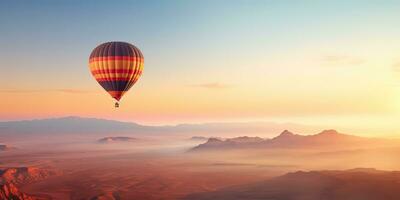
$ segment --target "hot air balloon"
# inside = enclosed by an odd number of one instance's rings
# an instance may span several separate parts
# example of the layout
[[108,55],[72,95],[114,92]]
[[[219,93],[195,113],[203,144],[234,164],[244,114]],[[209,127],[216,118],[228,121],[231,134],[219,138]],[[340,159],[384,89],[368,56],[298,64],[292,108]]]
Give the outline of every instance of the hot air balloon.
[[144,64],[144,58],[140,50],[132,44],[124,42],[107,42],[102,44],[101,44],[94,49],[90,55],[89,60],[89,67],[92,74],[98,83],[116,100],[115,107],[119,107],[119,102],[123,95],[136,83],[140,76],[141,76]]

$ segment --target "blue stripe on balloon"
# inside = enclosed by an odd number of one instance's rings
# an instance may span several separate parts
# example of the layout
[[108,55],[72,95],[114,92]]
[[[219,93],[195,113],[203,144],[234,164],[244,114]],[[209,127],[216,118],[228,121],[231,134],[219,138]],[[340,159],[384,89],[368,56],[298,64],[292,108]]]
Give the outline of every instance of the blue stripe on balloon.
[[126,87],[129,83],[129,81],[99,81],[99,84],[107,91],[124,91]]

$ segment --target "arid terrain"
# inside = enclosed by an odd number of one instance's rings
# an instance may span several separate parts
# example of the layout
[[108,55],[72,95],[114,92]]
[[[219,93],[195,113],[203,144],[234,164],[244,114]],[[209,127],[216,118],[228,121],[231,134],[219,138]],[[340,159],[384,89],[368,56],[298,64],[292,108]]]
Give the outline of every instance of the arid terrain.
[[[191,133],[189,128],[175,127],[144,127],[127,123],[108,121],[106,125],[113,127],[114,131],[102,127],[106,123],[102,120],[75,118],[50,119],[52,126],[47,126],[48,120],[42,120],[17,123],[2,123],[0,137],[1,143],[14,147],[0,152],[0,199],[89,199],[140,199],[147,200],[166,199],[205,199],[258,199],[301,200],[336,199],[361,200],[400,199],[400,172],[396,172],[400,165],[400,143],[396,140],[358,137],[333,130],[327,130],[312,134],[304,135],[283,129],[279,132],[272,133],[265,130],[270,137],[249,136],[238,134],[228,137],[226,133],[219,135],[221,128],[209,127],[195,128]],[[208,134],[200,134],[201,130]]]
[[306,172],[300,171],[269,179],[265,181],[243,185],[230,187],[215,191],[189,195],[184,199],[199,200],[207,200],[220,199],[239,200],[262,199],[294,199],[298,200],[313,199],[321,199],[328,200],[332,199],[349,200],[371,200],[380,199],[393,200],[400,199],[400,194],[398,191],[400,187],[400,172],[393,172],[379,171],[372,169],[351,169],[353,170],[335,171],[314,171]]

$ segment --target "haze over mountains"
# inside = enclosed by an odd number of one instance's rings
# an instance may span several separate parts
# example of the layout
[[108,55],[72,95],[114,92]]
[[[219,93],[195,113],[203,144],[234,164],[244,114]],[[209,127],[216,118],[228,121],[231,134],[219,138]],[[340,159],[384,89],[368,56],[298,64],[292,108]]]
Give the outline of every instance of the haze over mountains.
[[191,149],[191,151],[219,150],[226,149],[247,149],[278,148],[319,149],[337,149],[341,150],[348,149],[353,149],[365,147],[372,148],[387,147],[399,145],[400,141],[376,138],[368,138],[355,136],[339,133],[335,130],[326,130],[314,135],[302,135],[294,134],[286,129],[279,135],[270,139],[266,139],[258,137],[249,137],[245,136],[225,139],[211,138],[206,142]]
[[135,123],[125,122],[110,120],[90,118],[70,117],[66,117],[62,118],[44,119],[32,120],[16,121],[4,122],[0,122],[0,129],[2,134],[7,133],[30,134],[36,134],[51,133],[55,134],[70,133],[80,133],[84,132],[89,133],[95,133],[117,131],[125,131],[140,130],[148,128],[147,127]]
[[64,117],[62,118],[16,121],[0,122],[0,136],[14,137],[23,135],[25,136],[50,135],[54,136],[67,134],[71,136],[75,134],[97,135],[114,134],[151,135],[163,136],[164,135],[186,135],[190,134],[210,137],[221,136],[250,135],[263,135],[267,136],[285,129],[295,130],[301,132],[310,132],[318,128],[303,125],[288,123],[258,122],[238,123],[215,123],[193,124],[181,124],[173,126],[148,126],[130,122],[123,122],[112,120],[90,118],[72,117]]
[[138,140],[135,138],[129,137],[119,136],[117,137],[108,137],[102,138],[97,141],[100,143],[110,143],[127,142],[134,142]]
[[[169,199],[192,199],[197,200],[218,199],[225,200],[245,199],[310,200],[324,199],[331,200],[380,200],[377,195],[382,194],[394,199],[398,197],[398,177],[397,173],[360,169],[348,171],[343,170],[361,167],[389,170],[397,170],[400,162],[400,144],[398,140],[367,138],[340,133],[334,130],[326,130],[313,135],[301,135],[296,133],[310,133],[305,126],[289,124],[263,123],[220,123],[167,126],[144,126],[139,124],[98,119],[71,117],[64,118],[0,123],[0,142],[17,148],[0,152],[0,200],[13,198],[18,200],[59,199],[87,200],[98,199],[146,199],[150,200]],[[362,191],[370,190],[371,194],[366,197]],[[375,183],[380,184],[375,191],[373,188]],[[8,149],[5,144],[0,147]],[[396,182],[390,187],[390,182]],[[289,132],[293,127],[295,131]]]

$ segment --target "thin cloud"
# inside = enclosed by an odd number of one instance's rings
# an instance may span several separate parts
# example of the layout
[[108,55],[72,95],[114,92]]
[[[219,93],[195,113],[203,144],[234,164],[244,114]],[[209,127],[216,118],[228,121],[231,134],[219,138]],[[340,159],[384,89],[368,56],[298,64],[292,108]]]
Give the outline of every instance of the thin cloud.
[[88,90],[70,89],[52,89],[34,90],[33,90],[15,89],[11,89],[7,90],[0,90],[0,93],[12,93],[16,94],[33,93],[38,93],[49,92],[60,93],[77,94],[81,94],[94,93],[95,91]]
[[56,92],[68,93],[77,94],[84,94],[89,93],[93,93],[96,91],[85,90],[69,89],[59,89],[57,90],[53,90]]
[[366,62],[364,59],[357,57],[342,55],[327,55],[322,58],[322,61],[327,64],[336,65],[358,65],[362,64]]
[[397,73],[400,73],[400,61],[399,63],[395,63],[393,66],[393,71]]
[[212,82],[214,83],[209,83],[197,84],[193,84],[189,86],[194,87],[209,89],[226,89],[232,87],[231,85],[219,83],[217,82]]
[[399,80],[400,82],[400,62],[396,63],[392,65],[392,70],[393,76],[394,76],[397,83],[396,85],[398,86],[400,85]]
[[399,87],[400,85],[400,62],[393,64],[392,67],[392,73],[394,78],[394,82],[396,82],[392,85],[395,87]]

